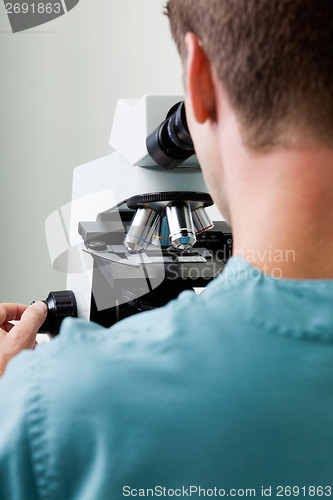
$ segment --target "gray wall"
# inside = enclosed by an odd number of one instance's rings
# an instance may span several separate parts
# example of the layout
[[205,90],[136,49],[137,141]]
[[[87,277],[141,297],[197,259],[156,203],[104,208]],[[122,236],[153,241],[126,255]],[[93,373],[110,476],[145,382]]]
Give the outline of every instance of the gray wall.
[[50,213],[70,201],[72,172],[76,166],[109,154],[112,150],[108,143],[116,101],[122,97],[138,97],[147,94],[183,94],[181,65],[169,31],[167,18],[162,15],[164,0],[80,0],[79,4],[69,13],[49,23],[24,32],[12,34],[3,3],[0,3],[0,114],[1,139],[0,160],[0,212],[1,216],[0,249],[0,302],[9,301],[28,303],[33,299],[45,297],[49,291],[65,288],[65,275],[53,270],[49,259],[45,236],[44,222]]

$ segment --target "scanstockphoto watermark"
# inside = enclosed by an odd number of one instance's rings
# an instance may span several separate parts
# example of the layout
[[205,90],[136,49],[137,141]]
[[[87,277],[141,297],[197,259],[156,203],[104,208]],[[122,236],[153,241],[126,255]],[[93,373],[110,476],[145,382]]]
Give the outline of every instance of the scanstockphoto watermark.
[[281,250],[273,248],[271,244],[264,250],[257,250],[237,251],[233,253],[233,257],[238,257],[251,265],[245,268],[239,261],[236,265],[224,267],[230,255],[230,247],[226,245],[211,254],[211,258],[196,261],[187,250],[179,253],[178,258],[179,263],[177,269],[171,269],[168,275],[168,279],[175,280],[182,277],[186,279],[196,280],[200,279],[208,281],[216,277],[223,272],[224,278],[232,280],[238,277],[256,279],[263,277],[271,277],[279,279],[283,277],[283,268],[285,264],[292,264],[296,262],[296,252],[292,249]]
[[187,486],[183,486],[176,488],[170,488],[159,485],[152,488],[133,488],[129,485],[124,486],[122,491],[123,497],[184,497],[182,498],[190,497],[225,497],[229,496],[234,497],[256,497],[256,489],[232,489],[228,490],[221,488],[215,486],[211,488],[205,488],[195,485]]
[[[294,264],[296,261],[296,251],[293,249],[281,249],[275,248],[271,245],[268,245],[268,247],[262,250],[256,249],[238,250],[233,253],[233,257],[237,257],[246,260],[247,262],[255,267],[259,267],[264,276],[270,276],[276,278],[283,278],[283,272],[282,267],[286,264]],[[256,274],[252,271],[253,277]],[[228,269],[225,270],[228,274]]]
[[309,498],[328,497],[332,497],[332,485],[326,485],[262,485],[257,488],[233,488],[229,489],[221,488],[215,486],[210,488],[205,488],[195,485],[190,486],[182,486],[175,488],[170,488],[163,486],[156,486],[153,488],[133,488],[130,486],[124,486],[122,490],[123,497],[193,497],[257,497],[305,497]]

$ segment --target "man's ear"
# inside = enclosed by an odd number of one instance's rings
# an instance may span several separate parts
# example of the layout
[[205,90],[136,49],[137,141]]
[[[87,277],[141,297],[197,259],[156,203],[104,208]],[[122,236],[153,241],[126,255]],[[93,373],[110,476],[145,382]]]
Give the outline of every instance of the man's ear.
[[188,32],[185,37],[185,44],[187,51],[185,74],[185,87],[188,99],[190,99],[195,120],[201,124],[205,123],[207,120],[216,121],[216,112],[215,89],[211,63],[205,53],[201,43],[193,33]]

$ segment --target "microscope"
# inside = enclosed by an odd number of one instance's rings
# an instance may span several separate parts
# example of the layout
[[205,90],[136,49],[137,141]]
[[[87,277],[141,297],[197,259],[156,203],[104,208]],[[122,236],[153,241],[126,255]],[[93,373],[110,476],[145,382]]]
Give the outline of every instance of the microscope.
[[69,235],[70,247],[67,257],[67,291],[51,292],[46,300],[49,310],[47,320],[40,330],[52,336],[57,334],[64,316],[76,316],[109,327],[124,318],[162,306],[179,295],[184,290],[194,289],[197,293],[221,272],[232,251],[232,231],[214,206],[202,176],[186,121],[185,106],[181,96],[159,96],[147,95],[140,99],[121,99],[117,105],[109,144],[117,151],[108,156],[78,167],[74,171]]

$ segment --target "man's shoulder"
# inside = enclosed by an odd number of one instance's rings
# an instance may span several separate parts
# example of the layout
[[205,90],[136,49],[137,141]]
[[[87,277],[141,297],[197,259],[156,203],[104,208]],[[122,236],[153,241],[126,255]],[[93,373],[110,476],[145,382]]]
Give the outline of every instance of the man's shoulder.
[[[82,397],[94,400],[97,387],[101,395],[103,386],[115,399],[120,395],[119,388],[131,385],[139,378],[150,379],[153,385],[162,372],[172,374],[179,372],[191,371],[193,364],[206,362],[202,357],[203,351],[216,350],[216,337],[223,335],[224,329],[222,325],[228,325],[231,305],[224,301],[218,307],[210,302],[210,296],[215,294],[207,290],[198,296],[192,291],[182,292],[180,296],[163,307],[148,312],[140,313],[121,321],[110,328],[105,328],[92,322],[68,318],[64,320],[59,337],[47,344],[40,345],[30,356],[35,358],[34,362],[39,372],[40,382],[46,392],[50,386],[49,398],[60,401],[66,398],[71,400],[69,405],[75,404],[76,397],[80,403]],[[231,330],[226,326],[225,332]]]
[[205,291],[199,295],[191,291],[182,292],[177,299],[171,301],[165,306],[131,316],[117,323],[108,329],[94,323],[68,318],[64,320],[59,338],[55,340],[61,344],[101,344],[105,347],[109,345],[113,352],[119,352],[126,344],[126,352],[136,349],[145,349],[150,345],[165,344],[172,341],[174,336],[183,336],[191,332],[191,338],[196,330],[213,326],[216,320],[216,316],[227,315],[230,311],[230,306],[224,301],[220,302],[219,308],[209,300],[215,295],[213,289]]

